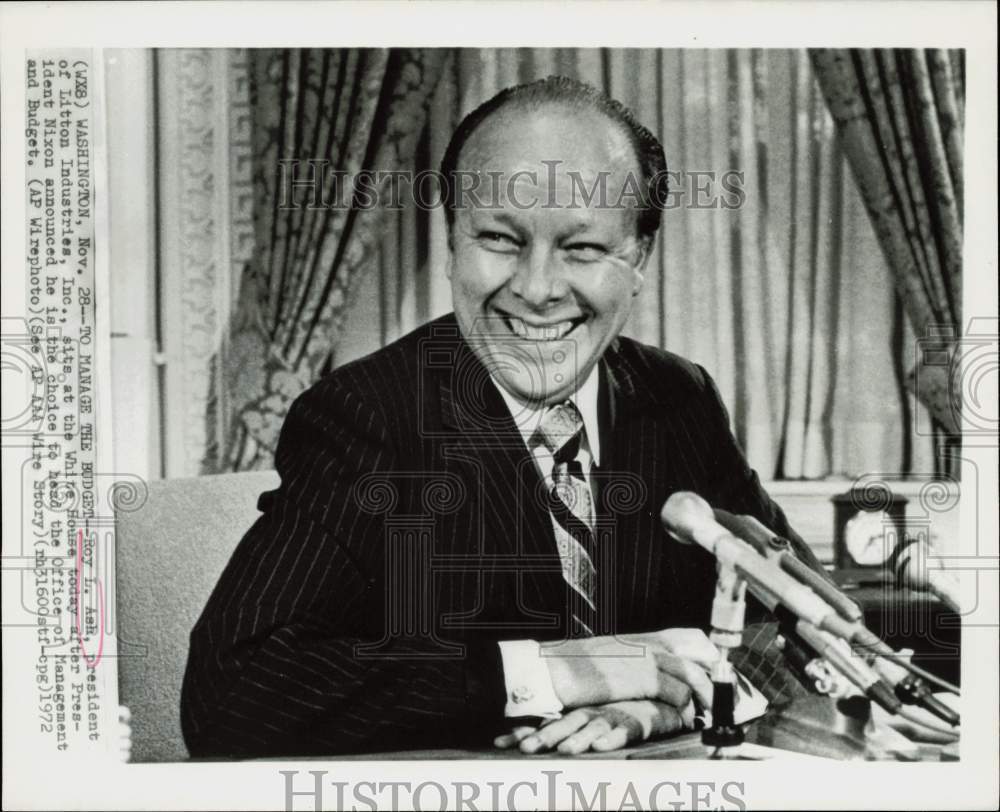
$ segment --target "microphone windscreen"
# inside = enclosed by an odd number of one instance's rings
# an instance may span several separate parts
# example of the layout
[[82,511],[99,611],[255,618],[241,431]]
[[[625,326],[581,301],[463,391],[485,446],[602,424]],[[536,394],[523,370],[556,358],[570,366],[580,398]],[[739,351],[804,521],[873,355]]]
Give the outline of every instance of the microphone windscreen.
[[698,543],[697,536],[699,528],[704,528],[706,523],[714,523],[714,516],[711,506],[701,497],[693,492],[685,491],[679,491],[671,495],[664,504],[661,510],[661,522],[671,535],[683,543]]

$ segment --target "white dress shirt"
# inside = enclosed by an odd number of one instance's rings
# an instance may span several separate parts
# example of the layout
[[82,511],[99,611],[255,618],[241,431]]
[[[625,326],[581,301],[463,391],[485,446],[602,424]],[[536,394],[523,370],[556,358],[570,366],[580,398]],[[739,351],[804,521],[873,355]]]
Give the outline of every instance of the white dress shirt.
[[[533,640],[518,640],[499,642],[507,696],[505,711],[507,717],[532,716],[558,718],[564,708],[555,693],[548,668],[542,656],[538,642]],[[577,457],[588,485],[592,487],[592,468],[600,463],[600,437],[598,417],[599,366],[595,365],[583,384],[570,398],[580,413],[583,422],[584,432]],[[527,446],[538,427],[548,407],[532,408],[524,404],[504,389],[496,379],[491,378],[502,396]],[[552,487],[553,454],[543,444],[538,444],[532,451],[538,471],[548,488]],[[553,517],[553,529],[556,534],[560,530]]]

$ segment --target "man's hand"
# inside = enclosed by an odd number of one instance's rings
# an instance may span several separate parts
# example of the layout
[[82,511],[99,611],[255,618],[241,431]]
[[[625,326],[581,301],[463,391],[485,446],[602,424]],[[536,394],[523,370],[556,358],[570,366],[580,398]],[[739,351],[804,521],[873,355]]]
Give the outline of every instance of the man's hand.
[[541,644],[541,654],[549,669],[556,695],[569,713],[540,727],[519,726],[493,740],[497,747],[506,749],[517,745],[527,754],[558,747],[561,753],[574,754],[591,749],[602,751],[617,749],[637,741],[692,728],[696,703],[711,708],[712,686],[708,672],[719,656],[718,650],[699,629],[668,629],[659,632],[567,640]]
[[617,702],[595,707],[577,708],[560,719],[551,721],[539,728],[524,726],[516,728],[510,733],[497,737],[493,743],[502,750],[517,746],[523,752],[529,754],[547,751],[556,748],[561,754],[574,755],[590,750],[604,752],[618,749],[637,742],[687,729],[693,729],[694,709],[690,701],[681,712],[673,705],[653,700]]
[[541,653],[548,667],[556,695],[566,708],[596,707],[631,700],[655,700],[673,707],[680,713],[696,698],[705,707],[711,707],[712,687],[707,673],[720,654],[701,631],[696,629],[669,629],[653,633],[587,638],[541,644]]

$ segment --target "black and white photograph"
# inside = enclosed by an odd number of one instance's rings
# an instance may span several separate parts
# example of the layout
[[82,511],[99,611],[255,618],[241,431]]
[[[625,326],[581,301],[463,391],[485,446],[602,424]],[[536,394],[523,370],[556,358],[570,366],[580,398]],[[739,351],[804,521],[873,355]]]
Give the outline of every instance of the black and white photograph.
[[[4,807],[15,808],[533,809],[992,808],[998,798],[997,454],[996,7],[985,3],[766,4],[369,3],[45,4],[64,17],[46,35],[3,36],[3,441]],[[2,5],[8,31],[25,32],[42,7]],[[882,30],[912,5],[938,24]]]

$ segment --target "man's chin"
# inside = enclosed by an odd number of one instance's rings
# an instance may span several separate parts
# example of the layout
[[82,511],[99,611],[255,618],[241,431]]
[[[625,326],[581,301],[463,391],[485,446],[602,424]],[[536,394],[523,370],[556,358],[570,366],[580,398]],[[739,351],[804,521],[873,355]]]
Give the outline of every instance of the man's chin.
[[[476,355],[497,384],[517,400],[533,407],[549,405],[560,402],[572,395],[584,380],[589,367],[581,370],[576,362],[580,358],[579,348],[571,342],[565,342],[565,346],[560,346],[560,342],[478,341],[473,338],[470,343]],[[539,352],[561,356],[555,359],[558,363],[542,363]]]
[[575,375],[570,377],[569,382],[565,381],[545,380],[541,383],[537,379],[531,382],[503,377],[498,377],[497,382],[511,395],[519,401],[534,407],[548,406],[561,402],[573,394],[577,388]]

